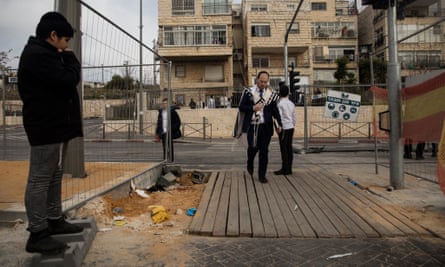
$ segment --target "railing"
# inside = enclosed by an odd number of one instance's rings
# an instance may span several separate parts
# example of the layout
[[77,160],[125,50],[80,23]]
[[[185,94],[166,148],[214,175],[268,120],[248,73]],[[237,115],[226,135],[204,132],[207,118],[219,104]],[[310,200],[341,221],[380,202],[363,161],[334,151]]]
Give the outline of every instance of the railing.
[[346,138],[366,138],[371,139],[372,133],[372,122],[327,122],[317,121],[315,122],[310,122],[310,138],[335,138],[339,139]]

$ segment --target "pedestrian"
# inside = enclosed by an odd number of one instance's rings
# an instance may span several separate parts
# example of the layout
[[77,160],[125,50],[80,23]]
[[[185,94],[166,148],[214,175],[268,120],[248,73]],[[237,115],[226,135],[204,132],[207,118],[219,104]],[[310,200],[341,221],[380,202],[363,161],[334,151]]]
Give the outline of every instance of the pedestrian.
[[278,133],[282,163],[281,169],[273,173],[279,175],[288,175],[292,174],[293,151],[292,144],[293,137],[294,133],[294,129],[296,122],[296,118],[295,107],[294,103],[289,100],[289,88],[284,84],[280,86],[279,93],[280,98],[277,104],[281,119],[282,123],[282,130]]
[[424,158],[423,154],[425,147],[426,143],[422,141],[416,144],[416,151],[415,149],[416,156],[416,160],[423,160]]
[[269,73],[265,71],[260,71],[256,78],[256,85],[245,91],[239,106],[239,110],[245,114],[241,132],[247,133],[247,140],[248,144],[247,153],[247,171],[252,177],[254,168],[254,160],[257,153],[259,152],[259,158],[258,175],[260,183],[267,183],[266,172],[267,172],[268,156],[268,150],[271,138],[274,132],[273,119],[274,117],[278,123],[277,132],[281,132],[281,118],[278,110],[276,101],[278,97],[271,89],[267,87],[269,80]]
[[161,107],[159,110],[157,121],[156,134],[157,138],[162,140],[163,150],[163,158],[166,159],[168,148],[171,148],[171,161],[174,162],[174,155],[173,140],[179,138],[183,135],[180,130],[181,122],[180,118],[176,110],[178,108],[175,106],[170,107],[171,131],[171,138],[167,138],[168,124],[168,116],[167,112],[168,106],[168,99],[164,98],[162,101]]
[[196,103],[193,99],[192,97],[189,104],[189,106],[191,109],[195,109],[196,107]]
[[68,223],[62,214],[61,194],[63,167],[68,141],[74,138],[83,136],[80,103],[80,99],[76,87],[80,80],[81,66],[73,51],[68,48],[68,42],[74,34],[74,30],[64,16],[56,12],[48,12],[42,16],[36,28],[36,35],[29,38],[20,58],[18,73],[18,87],[20,96],[23,103],[23,123],[30,147],[30,162],[29,173],[25,193],[25,205],[30,235],[26,245],[26,251],[47,254],[59,253],[67,249],[67,244],[52,237],[53,235],[83,232],[83,227]]
[[215,100],[213,96],[212,94],[208,100],[208,102],[207,106],[210,110],[210,108],[213,108],[217,107],[215,105]]

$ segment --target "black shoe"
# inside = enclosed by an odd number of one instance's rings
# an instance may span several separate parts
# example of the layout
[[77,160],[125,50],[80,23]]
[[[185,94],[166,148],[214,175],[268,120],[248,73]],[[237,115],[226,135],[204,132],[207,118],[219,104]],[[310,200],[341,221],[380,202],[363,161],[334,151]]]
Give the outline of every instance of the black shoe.
[[251,175],[249,176],[253,176],[253,167],[247,167],[247,172]]
[[285,171],[284,170],[283,175],[292,175],[292,171]]
[[425,158],[421,155],[417,155],[416,158],[416,160],[422,160]]
[[277,175],[284,175],[285,173],[285,171],[281,169],[277,171],[274,171],[274,174]]
[[437,153],[433,152],[431,156],[434,158],[437,157]]
[[55,220],[48,220],[48,227],[50,234],[54,235],[61,234],[65,234],[78,233],[83,231],[83,227],[73,224],[66,222],[64,218],[62,216],[62,218]]
[[262,183],[267,183],[268,181],[266,177],[261,177],[260,179],[259,177],[259,181]]
[[412,156],[409,154],[405,154],[403,157],[406,159],[412,159]]
[[68,247],[66,243],[55,239],[50,236],[50,232],[46,229],[38,232],[31,232],[31,233],[26,245],[26,251],[30,253],[55,254],[57,254],[62,252]]

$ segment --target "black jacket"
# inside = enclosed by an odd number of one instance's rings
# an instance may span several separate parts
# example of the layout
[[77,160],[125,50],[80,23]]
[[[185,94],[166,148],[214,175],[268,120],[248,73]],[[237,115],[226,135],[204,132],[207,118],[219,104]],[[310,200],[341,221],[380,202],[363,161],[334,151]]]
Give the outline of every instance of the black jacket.
[[[176,107],[171,107],[171,125],[172,139],[176,139],[181,138],[182,134],[180,130],[181,122],[180,118],[176,110]],[[158,112],[157,124],[156,131],[156,135],[160,136],[163,134],[162,119],[162,109],[159,109]]]
[[23,123],[31,146],[58,143],[67,141],[73,138],[83,136],[79,94],[78,96],[76,87],[80,80],[80,75],[81,67],[73,52],[66,51],[61,53],[54,47],[48,43],[30,36],[27,44],[24,49],[20,58],[18,74],[18,87],[21,98],[23,102]]
[[[242,132],[246,133],[251,125],[253,113],[254,113],[253,108],[254,104],[254,98],[250,90],[245,90],[242,97],[241,101],[239,105],[239,111],[244,112],[244,120],[242,126]],[[273,135],[273,118],[275,118],[280,128],[282,124],[281,121],[281,117],[275,100],[264,107],[263,112],[265,128],[267,130],[267,134],[271,136]]]

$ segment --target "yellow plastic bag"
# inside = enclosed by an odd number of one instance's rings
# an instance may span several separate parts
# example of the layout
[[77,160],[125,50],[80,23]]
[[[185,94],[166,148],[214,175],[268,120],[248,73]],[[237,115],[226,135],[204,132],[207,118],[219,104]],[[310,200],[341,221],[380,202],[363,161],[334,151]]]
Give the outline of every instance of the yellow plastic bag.
[[169,219],[169,216],[166,211],[164,207],[159,205],[153,205],[149,206],[149,208],[151,211],[152,219],[154,223],[159,223]]

